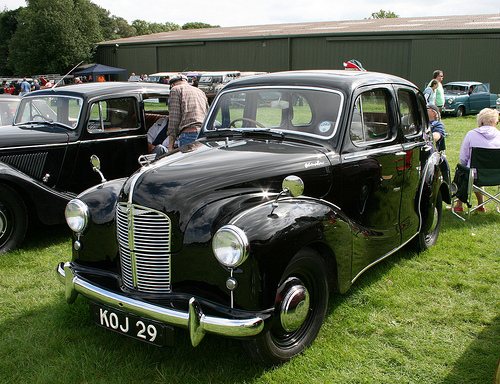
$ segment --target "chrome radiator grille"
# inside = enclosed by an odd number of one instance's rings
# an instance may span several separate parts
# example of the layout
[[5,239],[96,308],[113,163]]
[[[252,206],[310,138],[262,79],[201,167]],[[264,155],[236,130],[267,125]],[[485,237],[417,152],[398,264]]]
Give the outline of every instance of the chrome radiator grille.
[[171,226],[170,219],[162,213],[148,208],[126,203],[119,203],[116,213],[117,223],[117,236],[119,244],[123,283],[128,288],[147,293],[167,293],[171,292],[170,277],[170,248]]

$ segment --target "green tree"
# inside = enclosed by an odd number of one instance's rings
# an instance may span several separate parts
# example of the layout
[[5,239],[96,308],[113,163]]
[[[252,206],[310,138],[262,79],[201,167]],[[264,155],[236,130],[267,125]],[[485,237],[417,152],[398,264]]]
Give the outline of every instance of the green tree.
[[0,12],[0,73],[4,75],[13,75],[13,70],[8,66],[7,61],[9,54],[9,44],[17,28],[18,21],[18,17],[22,7],[15,10],[7,10],[3,12]]
[[99,24],[104,41],[113,40],[115,39],[132,37],[137,35],[137,31],[133,26],[129,25],[125,19],[111,15],[109,11],[93,3],[91,3],[95,10],[98,18]]
[[387,11],[381,10],[380,11],[372,13],[370,19],[382,19],[393,18],[397,18],[400,16],[391,11]]
[[127,21],[124,18],[120,17],[112,16],[116,23],[116,33],[118,36],[118,38],[125,38],[132,37],[137,35],[137,31],[136,30],[133,26],[129,25]]
[[198,22],[187,22],[189,23],[185,23],[182,27],[183,30],[192,29],[211,28],[217,28],[221,26],[217,25],[211,25],[206,23]]
[[81,61],[90,61],[96,43],[102,41],[102,36],[96,11],[89,0],[30,0],[27,7],[23,8],[19,15],[17,29],[12,38],[9,45],[9,55],[8,64],[14,68],[14,72],[19,75],[26,75],[48,73],[63,73]]
[[180,26],[178,24],[167,22],[163,24],[159,23],[150,23],[143,20],[136,19],[132,22],[132,26],[136,29],[138,35],[146,35],[154,33],[166,32],[180,29]]

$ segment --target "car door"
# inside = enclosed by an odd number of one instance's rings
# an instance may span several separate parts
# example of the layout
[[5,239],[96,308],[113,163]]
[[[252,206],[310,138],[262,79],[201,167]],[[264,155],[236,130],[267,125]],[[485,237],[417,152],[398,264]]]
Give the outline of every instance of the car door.
[[119,96],[91,101],[87,113],[87,120],[82,131],[82,135],[75,161],[75,165],[72,173],[70,190],[79,192],[102,181],[97,173],[93,172],[90,162],[91,155],[97,155],[101,161],[101,169],[107,180],[128,176],[139,168],[138,157],[142,154],[147,153],[147,144],[146,131],[141,117],[140,100],[137,96]]
[[484,108],[490,107],[490,94],[487,87],[483,83],[475,86],[472,92],[469,97],[469,103],[471,112],[477,113]]
[[397,171],[403,176],[402,194],[400,214],[400,227],[403,244],[416,235],[419,229],[420,219],[416,207],[415,200],[418,195],[418,190],[420,181],[421,167],[421,157],[425,155],[425,150],[431,148],[426,146],[423,136],[424,127],[427,120],[425,117],[426,112],[425,103],[422,97],[418,98],[412,89],[402,87],[397,90],[400,127],[403,138],[402,147],[403,145],[404,159],[397,165]]
[[400,208],[404,174],[397,169],[405,161],[405,157],[395,115],[396,105],[391,88],[386,87],[366,88],[356,96],[341,156],[341,177],[342,183],[341,206],[351,221],[353,232],[353,251],[352,274],[353,281],[368,266],[387,255],[401,244],[400,223]]

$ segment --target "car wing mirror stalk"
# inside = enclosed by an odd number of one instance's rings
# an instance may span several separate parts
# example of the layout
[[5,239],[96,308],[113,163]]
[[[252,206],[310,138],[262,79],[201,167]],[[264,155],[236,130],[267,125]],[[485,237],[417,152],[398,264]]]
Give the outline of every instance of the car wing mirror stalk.
[[304,182],[299,176],[289,175],[283,180],[282,185],[282,190],[271,205],[272,209],[269,216],[273,216],[274,210],[279,206],[278,201],[282,195],[288,195],[293,197],[297,197],[303,194],[304,188]]
[[104,183],[107,181],[104,176],[100,169],[100,160],[97,155],[92,155],[90,159],[93,171],[98,173],[99,174],[101,178],[101,182]]

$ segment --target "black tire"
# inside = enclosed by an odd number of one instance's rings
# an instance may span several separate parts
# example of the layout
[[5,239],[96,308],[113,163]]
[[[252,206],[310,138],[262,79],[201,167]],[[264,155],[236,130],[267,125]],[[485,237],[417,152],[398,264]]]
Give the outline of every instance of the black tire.
[[433,222],[429,230],[424,232],[419,233],[416,240],[417,251],[421,252],[426,250],[430,248],[436,244],[439,234],[442,221],[442,196],[440,191],[437,197],[435,206],[434,211],[434,217]]
[[0,185],[0,254],[5,253],[19,246],[26,234],[28,221],[26,206],[21,197],[11,188],[5,185]]
[[[281,364],[298,355],[315,340],[324,320],[328,304],[329,291],[325,263],[318,253],[311,249],[305,248],[296,254],[287,267],[282,277],[278,291],[273,324],[269,331],[251,340],[243,341],[244,347],[254,361],[269,367]],[[281,316],[281,309],[287,293],[297,286],[297,282],[306,288],[309,295],[309,304],[304,313],[305,320],[296,329],[289,331],[285,330]]]
[[455,116],[458,117],[462,117],[465,113],[464,107],[463,106],[459,106],[457,110]]

